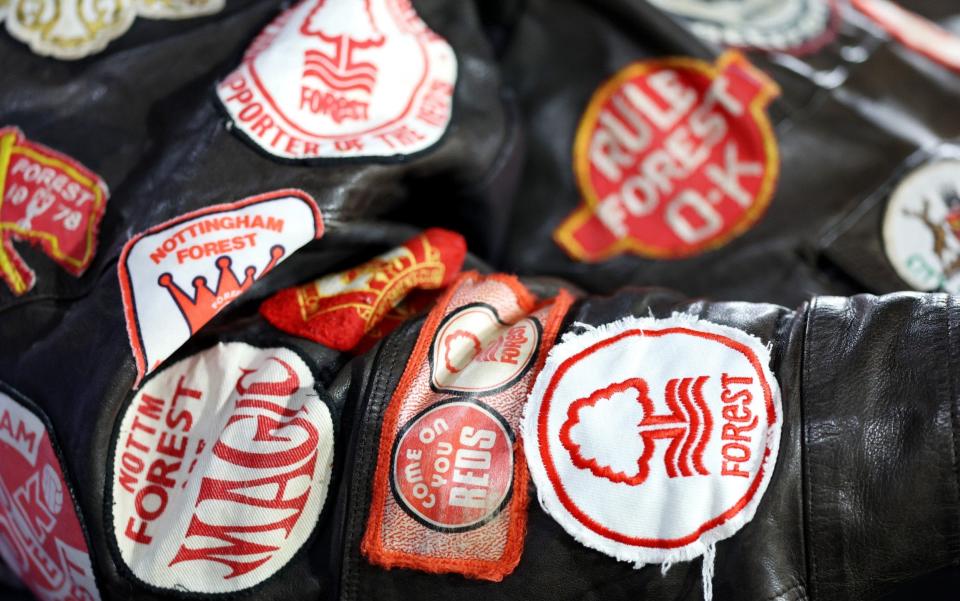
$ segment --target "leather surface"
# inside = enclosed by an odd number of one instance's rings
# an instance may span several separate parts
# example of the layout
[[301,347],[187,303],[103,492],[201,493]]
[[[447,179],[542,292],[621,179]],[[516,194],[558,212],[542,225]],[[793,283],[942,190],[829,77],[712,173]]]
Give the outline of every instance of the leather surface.
[[[577,323],[602,324],[630,315],[666,317],[676,310],[745,330],[772,345],[773,370],[783,391],[784,422],[777,466],[755,517],[737,535],[717,545],[715,600],[956,599],[960,584],[960,364],[960,309],[956,298],[938,294],[866,295],[907,289],[886,261],[879,227],[886,195],[899,174],[960,136],[960,77],[852,20],[844,20],[834,42],[800,57],[749,53],[779,84],[784,94],[770,109],[781,153],[781,178],[767,214],[754,228],[719,249],[683,260],[659,261],[624,255],[596,265],[574,262],[551,240],[554,228],[581,202],[570,163],[573,134],[590,96],[606,78],[632,61],[679,54],[713,61],[721,50],[699,39],[663,13],[638,0],[413,1],[420,16],[453,46],[460,66],[450,129],[437,148],[407,161],[305,166],[274,161],[229,131],[213,91],[256,35],[283,7],[276,0],[235,0],[218,15],[178,22],[141,20],[102,53],[70,64],[39,57],[0,32],[0,125],[19,125],[28,138],[68,154],[101,175],[112,190],[94,263],[83,277],[74,279],[25,242],[14,244],[37,273],[37,288],[18,298],[0,284],[0,378],[40,405],[54,425],[90,536],[93,564],[103,599],[168,599],[182,596],[149,592],[123,575],[109,549],[105,497],[110,440],[136,375],[124,321],[116,269],[121,247],[136,232],[191,210],[280,188],[301,188],[317,199],[328,233],[296,252],[207,325],[165,364],[227,339],[289,345],[308,355],[335,410],[336,437],[333,481],[315,538],[273,579],[235,599],[447,600],[697,600],[702,598],[700,561],[638,569],[580,545],[532,500],[524,553],[515,572],[498,583],[373,566],[360,554],[383,415],[420,331],[424,316],[413,318],[365,354],[354,357],[275,331],[256,313],[260,302],[278,290],[356,265],[399,244],[427,225],[463,232],[470,250],[464,269],[518,273],[531,290],[544,298],[565,287],[578,297],[560,333]],[[912,9],[960,31],[960,10],[950,0],[923,0]],[[28,598],[11,574],[0,565],[0,599]]]

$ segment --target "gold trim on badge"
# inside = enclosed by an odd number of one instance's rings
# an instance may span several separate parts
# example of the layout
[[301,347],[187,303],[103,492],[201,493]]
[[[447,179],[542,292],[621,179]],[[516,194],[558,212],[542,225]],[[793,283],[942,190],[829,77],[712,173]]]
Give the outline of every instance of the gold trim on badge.
[[[766,111],[768,103],[781,93],[779,86],[764,73],[755,67],[738,51],[728,50],[719,57],[715,65],[694,58],[674,57],[633,63],[623,68],[602,84],[592,96],[578,126],[573,145],[573,168],[576,181],[584,202],[558,226],[553,235],[555,241],[575,260],[586,262],[599,262],[627,252],[654,259],[670,259],[683,258],[716,249],[742,234],[754,224],[766,210],[772,198],[779,172],[779,152],[773,128]],[[735,224],[721,236],[696,248],[691,252],[676,252],[647,245],[628,236],[617,240],[602,251],[591,253],[576,240],[574,233],[593,215],[599,200],[589,178],[590,161],[587,150],[603,104],[627,81],[659,68],[685,69],[702,74],[713,80],[728,67],[735,63],[760,84],[760,89],[748,106],[761,135],[765,157],[764,175],[754,201]]]

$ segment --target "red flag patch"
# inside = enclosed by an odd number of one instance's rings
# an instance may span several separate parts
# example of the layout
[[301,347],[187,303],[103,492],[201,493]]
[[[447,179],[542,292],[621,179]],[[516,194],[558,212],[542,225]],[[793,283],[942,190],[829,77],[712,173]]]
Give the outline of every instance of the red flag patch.
[[34,286],[36,278],[33,271],[18,254],[12,244],[13,240],[23,240],[37,244],[45,254],[73,276],[80,276],[88,268],[95,254],[99,224],[104,212],[108,196],[107,186],[97,175],[74,160],[45,146],[27,140],[17,127],[0,127],[0,275],[15,295],[25,294]]

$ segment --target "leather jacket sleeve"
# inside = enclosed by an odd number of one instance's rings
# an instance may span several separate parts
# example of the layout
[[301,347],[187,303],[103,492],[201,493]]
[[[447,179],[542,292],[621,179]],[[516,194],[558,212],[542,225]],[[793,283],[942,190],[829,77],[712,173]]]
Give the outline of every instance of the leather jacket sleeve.
[[[575,304],[564,321],[568,332],[575,322],[597,326],[629,315],[665,317],[677,311],[747,331],[772,345],[773,369],[783,392],[784,421],[780,452],[770,485],[754,518],[737,535],[717,545],[714,594],[721,599],[868,599],[925,588],[958,560],[957,406],[955,356],[958,317],[956,301],[944,295],[899,294],[881,297],[817,298],[793,311],[773,305],[732,302],[692,301],[662,290],[627,289],[609,297],[584,299]],[[417,335],[418,324],[413,322],[387,338],[378,350],[348,367],[350,384],[335,391],[354,412],[348,439],[348,458],[336,508],[343,558],[337,577],[340,600],[405,599],[425,597],[507,599],[657,598],[700,599],[700,560],[674,564],[664,577],[656,565],[637,569],[578,544],[532,501],[524,553],[516,571],[499,583],[486,583],[399,569],[386,571],[370,565],[358,552],[371,491],[371,477],[382,414]]]

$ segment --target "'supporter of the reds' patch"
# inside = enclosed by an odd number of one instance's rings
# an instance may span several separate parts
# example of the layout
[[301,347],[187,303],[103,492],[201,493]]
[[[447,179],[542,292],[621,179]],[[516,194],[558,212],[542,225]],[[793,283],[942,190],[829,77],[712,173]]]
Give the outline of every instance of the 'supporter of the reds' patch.
[[53,445],[51,433],[37,408],[5,386],[0,385],[0,518],[0,557],[37,598],[46,601],[100,600],[86,540],[60,458]]
[[137,381],[154,369],[227,305],[241,295],[279,263],[303,246],[323,234],[323,222],[315,200],[304,192],[288,188],[231,203],[211,206],[167,221],[131,238],[125,245],[119,261],[118,271],[128,333],[138,370]]
[[35,285],[36,275],[12,246],[15,239],[35,243],[48,256],[70,274],[80,277],[92,262],[96,250],[98,231],[108,198],[107,186],[98,176],[71,158],[25,138],[20,130],[14,127],[0,128],[0,276],[15,295],[25,294]]
[[565,291],[547,302],[538,302],[514,277],[498,275],[484,276],[469,272],[453,285],[428,316],[399,383],[385,411],[370,514],[361,549],[372,563],[386,567],[405,567],[436,573],[453,573],[498,582],[516,567],[522,549],[525,530],[528,474],[516,432],[526,394],[572,300]]
[[553,349],[535,383],[524,411],[523,432],[527,461],[543,507],[571,535],[585,545],[634,564],[665,563],[694,559],[719,541],[732,536],[751,520],[769,483],[777,459],[782,415],[779,384],[769,369],[770,353],[759,339],[741,330],[682,315],[664,319],[631,317],[577,334],[566,334]]
[[223,80],[216,91],[235,129],[264,152],[282,159],[327,159],[367,157],[402,158],[428,149],[440,141],[450,122],[458,62],[451,46],[420,19],[410,0],[304,0],[280,14],[251,45],[238,68]]
[[431,228],[412,238],[400,246],[357,267],[329,275],[303,285],[280,291],[262,304],[260,312],[270,323],[286,332],[309,339],[334,349],[347,351],[354,349],[365,335],[370,331],[414,289],[435,290],[446,286],[459,275],[466,251],[465,242],[460,234],[438,228]]
[[242,342],[220,344],[168,366],[145,383],[123,410],[114,436],[108,493],[108,530],[117,562],[134,580],[162,590],[214,594],[248,590],[282,569],[312,536],[328,494],[334,451],[334,431],[330,409],[317,393],[313,373],[300,355],[286,348],[257,348]]
[[584,203],[555,230],[554,239],[573,258],[584,261],[601,261],[626,252],[656,259],[680,258],[695,255],[720,246],[746,231],[763,215],[773,194],[779,170],[777,143],[765,107],[779,93],[776,84],[738,53],[730,50],[718,59],[716,66],[693,58],[669,58],[636,62],[620,70],[594,93],[578,127],[573,148],[574,174]]

